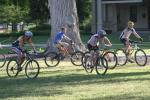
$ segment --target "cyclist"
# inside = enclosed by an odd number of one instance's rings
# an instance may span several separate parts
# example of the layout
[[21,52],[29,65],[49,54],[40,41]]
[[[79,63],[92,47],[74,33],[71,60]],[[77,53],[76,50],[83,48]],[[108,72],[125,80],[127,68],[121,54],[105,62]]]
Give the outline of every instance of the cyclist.
[[62,42],[63,38],[64,39],[71,42],[72,44],[72,40],[68,37],[66,35],[66,28],[64,27],[62,27],[60,31],[61,32],[56,33],[56,36],[55,34],[53,42],[56,47],[62,55],[61,54],[62,58],[62,60],[67,53],[68,55],[68,52],[66,48],[67,47],[70,45],[66,42]]
[[[110,41],[106,36],[107,35],[105,31],[103,30],[98,31],[95,35],[94,33],[90,38],[87,43],[88,50],[91,51],[93,50],[96,54],[97,57],[96,58],[98,57],[99,53],[98,49],[99,51],[99,46],[101,49],[102,46],[109,47],[109,49],[112,45]],[[96,59],[93,59],[94,63],[96,62]]]
[[125,47],[125,52],[127,53],[128,61],[132,63],[134,62],[132,58],[131,60],[130,54],[131,48],[132,50],[131,45],[131,40],[129,38],[131,34],[134,34],[135,38],[136,36],[140,41],[144,41],[143,40],[137,33],[134,28],[134,22],[130,21],[128,21],[128,25],[122,32],[120,36],[120,40],[122,44],[123,43]]
[[25,43],[29,43],[29,44],[32,48],[35,54],[36,50],[34,46],[31,38],[33,35],[34,34],[30,31],[26,31],[25,30],[24,35],[20,36],[17,40],[12,43],[12,50],[16,52],[18,56],[18,61],[19,65],[18,68],[21,72],[21,65],[23,62],[25,58],[24,55],[23,51],[25,50],[23,48]]

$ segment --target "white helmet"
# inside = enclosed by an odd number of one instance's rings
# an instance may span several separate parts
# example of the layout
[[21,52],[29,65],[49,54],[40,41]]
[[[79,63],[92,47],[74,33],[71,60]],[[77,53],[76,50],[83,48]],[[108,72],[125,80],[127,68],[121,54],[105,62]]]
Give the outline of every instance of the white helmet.
[[100,30],[97,32],[99,36],[106,36],[107,35],[105,31],[104,30]]
[[32,37],[33,35],[34,34],[30,31],[25,31],[24,35],[28,37]]

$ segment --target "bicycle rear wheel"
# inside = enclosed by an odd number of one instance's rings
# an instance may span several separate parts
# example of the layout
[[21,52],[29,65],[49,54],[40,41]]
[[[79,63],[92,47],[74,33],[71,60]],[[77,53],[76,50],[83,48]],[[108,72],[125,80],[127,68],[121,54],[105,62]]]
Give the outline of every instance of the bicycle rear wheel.
[[25,72],[26,76],[31,79],[36,78],[38,76],[40,68],[38,62],[35,60],[32,60],[28,61],[27,65],[26,63]]
[[45,60],[45,64],[49,67],[54,67],[58,65],[60,61],[60,59],[59,55],[55,52],[49,52],[45,57],[44,62]]
[[81,66],[82,64],[82,60],[81,62],[83,54],[81,51],[77,51],[75,52],[71,55],[71,61],[73,65],[77,66]]
[[6,58],[4,54],[0,54],[0,68],[2,68],[4,66],[6,62]]
[[127,56],[123,49],[117,49],[115,52],[117,59],[117,64],[122,66],[126,64],[127,62]]
[[117,57],[114,52],[107,51],[109,52],[105,52],[103,55],[103,57],[107,60],[108,64],[108,68],[110,69],[114,69],[117,65]]
[[96,73],[99,75],[105,75],[107,71],[108,67],[108,63],[106,59],[102,57],[98,57],[96,64]]
[[135,60],[137,64],[137,65],[141,66],[145,66],[147,62],[147,58],[146,54],[142,49],[138,49],[135,53]]
[[16,77],[18,75],[19,71],[17,70],[18,68],[18,63],[16,59],[12,59],[8,62],[6,70],[8,76],[11,77]]

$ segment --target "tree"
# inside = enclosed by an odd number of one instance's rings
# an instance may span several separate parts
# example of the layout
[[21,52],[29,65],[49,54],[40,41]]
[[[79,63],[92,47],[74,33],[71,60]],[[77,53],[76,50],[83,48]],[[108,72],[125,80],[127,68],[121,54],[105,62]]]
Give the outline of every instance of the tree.
[[[51,37],[53,37],[55,33],[59,31],[61,27],[67,27],[68,31],[68,34],[67,35],[77,44],[81,44],[83,48],[84,47],[80,37],[79,29],[78,20],[77,11],[76,4],[76,0],[48,0],[49,2],[50,11],[51,21]],[[51,39],[52,41],[52,38]]]

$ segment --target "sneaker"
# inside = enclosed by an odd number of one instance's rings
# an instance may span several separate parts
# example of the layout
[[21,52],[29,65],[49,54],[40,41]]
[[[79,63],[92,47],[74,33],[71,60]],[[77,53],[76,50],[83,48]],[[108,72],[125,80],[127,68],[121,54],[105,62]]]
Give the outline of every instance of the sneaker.
[[60,54],[60,59],[63,60],[64,60],[65,56],[61,55]]
[[134,63],[134,60],[129,58],[128,60],[130,63]]
[[18,66],[17,70],[20,72],[21,70],[22,72],[22,67]]

